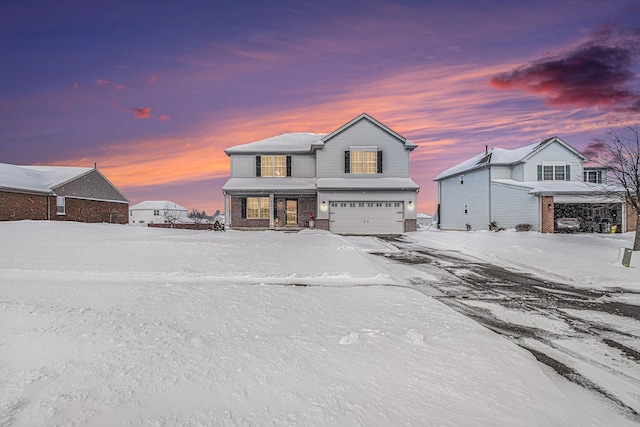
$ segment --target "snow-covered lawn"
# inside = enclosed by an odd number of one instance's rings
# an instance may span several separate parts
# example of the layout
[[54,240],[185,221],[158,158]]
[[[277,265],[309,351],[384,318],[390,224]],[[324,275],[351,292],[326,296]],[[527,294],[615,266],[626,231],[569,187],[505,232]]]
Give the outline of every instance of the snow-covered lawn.
[[[0,425],[186,425],[393,426],[397,425],[500,426],[528,425],[587,426],[635,425],[586,390],[567,383],[539,364],[529,353],[425,295],[407,287],[398,267],[367,253],[385,246],[374,238],[341,237],[324,232],[198,232],[109,225],[27,222],[0,223]],[[460,239],[494,239],[493,233],[411,233],[454,251]],[[516,236],[528,250],[545,251],[550,242],[530,232]],[[487,253],[479,243],[464,250],[482,257],[508,258],[504,253]],[[623,270],[599,259],[629,283],[638,269]]]
[[412,233],[410,237],[430,247],[459,252],[490,262],[526,271],[558,281],[568,282],[575,286],[603,289],[608,288],[618,288],[640,291],[640,253],[633,253],[630,268],[624,267],[619,258],[620,248],[632,248],[634,233],[616,234],[545,234],[534,232],[516,232],[512,230],[497,232],[484,231],[464,232],[449,232],[433,231]]

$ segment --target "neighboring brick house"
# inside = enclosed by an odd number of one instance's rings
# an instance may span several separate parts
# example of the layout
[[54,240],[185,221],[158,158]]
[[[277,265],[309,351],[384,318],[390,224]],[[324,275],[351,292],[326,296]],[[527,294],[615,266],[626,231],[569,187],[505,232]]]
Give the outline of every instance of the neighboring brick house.
[[0,221],[27,220],[47,220],[89,222],[101,222],[127,224],[129,201],[97,168],[64,167],[58,166],[20,166],[0,163]]
[[290,133],[224,150],[230,158],[231,177],[224,186],[226,220],[228,228],[273,229],[301,229],[314,224],[317,228],[345,234],[398,234],[416,229],[416,195],[419,187],[410,177],[410,154],[417,146],[368,115],[364,113],[329,134]]
[[552,137],[543,141],[513,150],[495,148],[489,149],[439,174],[435,179],[438,183],[438,216],[440,228],[457,230],[476,229],[487,229],[489,224],[495,221],[499,227],[513,228],[518,224],[529,224],[533,230],[548,233],[554,232],[554,219],[567,217],[578,218],[584,231],[610,232],[614,225],[617,231],[624,232],[635,228],[635,215],[631,215],[632,209],[626,204],[622,191],[606,183],[606,171],[596,166],[584,166],[589,159],[558,137]]

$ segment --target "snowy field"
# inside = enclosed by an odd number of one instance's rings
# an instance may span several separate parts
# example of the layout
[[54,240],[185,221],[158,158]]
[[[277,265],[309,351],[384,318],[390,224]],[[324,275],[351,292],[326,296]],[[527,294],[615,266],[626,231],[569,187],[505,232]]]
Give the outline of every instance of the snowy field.
[[[408,286],[403,268],[368,253],[389,248],[375,238],[338,236],[323,232],[201,232],[96,224],[33,222],[0,223],[0,426],[68,425],[373,426],[624,426],[636,425],[593,394],[558,377],[523,349]],[[631,243],[629,236],[545,236],[534,233],[463,233],[419,232],[408,235],[427,244],[586,283],[585,286],[639,286],[638,262],[629,270],[616,264],[618,247]],[[549,257],[550,269],[539,264]]]

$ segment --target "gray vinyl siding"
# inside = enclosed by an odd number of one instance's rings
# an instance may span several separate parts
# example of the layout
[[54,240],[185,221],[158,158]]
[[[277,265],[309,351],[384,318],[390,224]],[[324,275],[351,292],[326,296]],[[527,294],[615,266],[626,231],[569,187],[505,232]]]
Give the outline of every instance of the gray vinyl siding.
[[537,166],[546,162],[564,162],[570,166],[571,181],[583,180],[583,168],[581,159],[557,142],[553,142],[527,160],[524,166],[524,181],[537,181],[538,177],[537,172]]
[[[230,160],[231,165],[230,168],[232,178],[245,178],[256,177],[256,154],[232,154]],[[311,178],[315,177],[315,166],[316,168],[315,157],[311,154],[293,154],[291,157],[291,176],[298,178]]]
[[[524,163],[520,163],[518,164],[513,166],[511,179],[521,182],[525,181],[525,165]],[[537,170],[536,168],[536,172],[537,174]],[[537,180],[537,175],[536,178]]]
[[512,179],[512,172],[511,167],[507,166],[492,166],[491,169],[491,175],[492,179]]
[[110,201],[125,202],[129,201],[95,169],[85,174],[53,189],[58,196],[72,197]]
[[[324,147],[317,150],[317,178],[363,178],[370,177],[374,179],[378,177],[409,177],[409,150],[405,149],[404,142],[398,139],[367,120],[362,120],[325,142]],[[381,174],[349,174],[344,172],[345,158],[345,151],[349,151],[352,146],[377,146],[379,151],[383,151],[383,166]]]
[[[489,220],[489,171],[485,168],[464,173],[464,184],[460,184],[459,174],[445,179],[440,182],[440,205],[441,229],[465,230],[468,223],[475,230],[488,228]],[[464,204],[469,205],[469,214],[464,214]]]
[[526,223],[531,225],[533,231],[540,231],[540,216],[539,197],[529,194],[530,189],[515,187],[500,183],[493,182],[492,185],[491,195],[492,199],[492,220],[496,222],[498,226],[508,228],[515,228],[516,224]]

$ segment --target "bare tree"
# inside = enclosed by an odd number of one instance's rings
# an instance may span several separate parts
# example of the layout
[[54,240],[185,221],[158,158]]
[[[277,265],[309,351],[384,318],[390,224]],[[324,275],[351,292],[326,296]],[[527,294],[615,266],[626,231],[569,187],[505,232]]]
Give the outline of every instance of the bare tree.
[[640,251],[640,129],[637,123],[634,125],[625,127],[620,131],[611,130],[608,134],[608,136],[604,143],[602,154],[598,160],[607,170],[610,177],[613,178],[614,184],[619,185],[624,189],[625,198],[629,206],[636,211],[636,229],[633,248],[634,251]]
[[199,224],[203,222],[204,219],[206,219],[206,214],[203,210],[203,212],[199,212],[196,208],[193,208],[191,212],[189,213],[188,217],[192,219],[193,220],[195,224]]

